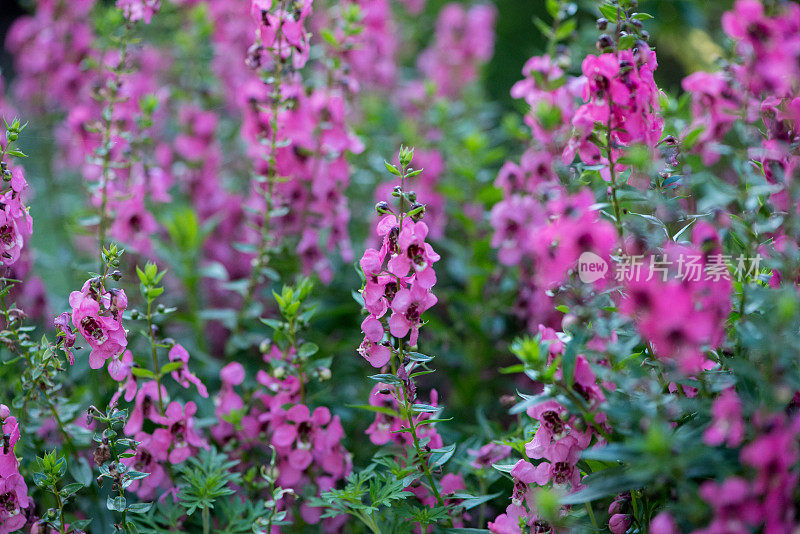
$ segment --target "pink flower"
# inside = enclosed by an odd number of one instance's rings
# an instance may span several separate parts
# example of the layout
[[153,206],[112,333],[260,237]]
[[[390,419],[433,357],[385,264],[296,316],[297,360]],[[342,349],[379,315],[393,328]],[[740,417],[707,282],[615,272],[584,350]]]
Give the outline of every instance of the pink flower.
[[731,448],[738,447],[744,436],[744,423],[742,419],[742,411],[741,402],[734,389],[724,390],[715,401],[712,407],[712,423],[706,430],[703,436],[703,441],[709,446],[718,446],[724,443]]
[[27,493],[27,487],[23,478],[19,473],[19,461],[14,454],[14,448],[20,437],[20,432],[17,419],[11,415],[8,407],[0,403],[0,424],[4,438],[0,452],[0,494],[3,498],[3,504],[0,508],[0,534],[11,533],[21,528],[26,522],[28,517],[21,510],[28,507],[30,503]]
[[191,401],[182,406],[179,402],[173,401],[168,406],[163,417],[153,418],[156,422],[166,426],[171,437],[172,447],[168,458],[171,463],[175,464],[183,462],[199,448],[208,448],[207,443],[195,431],[193,417],[197,410],[195,403]]
[[421,323],[421,314],[433,306],[439,299],[416,282],[408,289],[404,288],[398,291],[391,303],[392,314],[389,320],[390,333],[397,338],[404,338],[410,333],[409,344],[416,347],[418,335],[418,330]]
[[126,402],[130,402],[136,394],[138,385],[135,376],[132,371],[134,364],[134,360],[131,351],[125,350],[121,357],[112,359],[108,365],[108,370],[110,377],[120,383],[124,382],[112,398],[111,404],[116,404],[119,397],[124,391],[124,398]]
[[[155,421],[161,421],[156,408],[159,401],[159,390],[158,385],[155,380],[150,380],[142,385],[136,394],[134,408],[129,418],[124,430],[126,435],[134,435],[142,429],[145,418]],[[161,398],[165,398],[167,394],[165,386],[161,385]]]
[[63,348],[69,359],[70,365],[74,365],[74,355],[71,349],[74,345],[77,338],[74,331],[70,326],[70,316],[68,312],[63,312],[54,319],[53,322],[58,332],[57,336],[62,337],[64,341]]
[[69,301],[72,308],[71,320],[75,327],[87,341],[92,348],[89,358],[89,364],[92,369],[97,369],[103,366],[105,361],[120,354],[127,345],[127,335],[122,325],[122,317],[127,305],[127,297],[122,289],[107,291],[102,287],[96,287],[93,281],[89,280],[84,285],[81,291],[75,291],[70,294]]
[[681,534],[672,516],[667,512],[661,512],[650,522],[649,529],[650,534]]
[[161,4],[161,0],[117,0],[117,7],[123,10],[124,15],[132,22],[143,20],[146,24],[150,23],[153,15],[159,11]]
[[497,9],[489,5],[476,5],[468,9],[453,1],[443,7],[436,22],[436,31],[433,45],[421,54],[418,62],[420,71],[436,83],[438,95],[454,98],[459,96],[466,86],[477,78],[479,67],[492,56],[494,44],[494,23]]
[[134,452],[136,456],[122,459],[122,463],[129,468],[140,472],[149,473],[147,477],[133,481],[128,490],[135,492],[141,499],[149,499],[155,496],[159,488],[163,488],[169,484],[168,475],[162,464],[168,460],[168,451],[172,441],[168,431],[162,428],[158,428],[150,435],[144,432],[137,432],[133,438],[140,443]]
[[417,222],[407,221],[403,228],[399,233],[397,243],[399,251],[389,261],[387,266],[389,272],[399,277],[407,277],[409,272],[412,267],[417,283],[424,289],[431,289],[436,282],[436,276],[432,264],[439,260],[440,256],[434,252],[432,247],[424,241],[428,233],[428,226],[423,222]]
[[[0,196],[0,265],[8,266],[12,265],[18,261],[21,253],[25,238],[32,234],[32,219],[28,212],[28,208],[22,204],[19,192],[12,189]],[[23,180],[22,185],[27,186],[18,171],[13,175]],[[17,185],[12,182],[12,186]]]
[[170,349],[168,357],[171,362],[182,361],[182,366],[171,373],[172,378],[182,386],[187,389],[193,384],[197,389],[201,397],[208,398],[208,392],[206,387],[198,377],[189,371],[188,367],[189,357],[189,353],[181,345],[177,344]]
[[609,530],[614,534],[625,534],[627,531],[631,523],[631,519],[629,515],[625,514],[614,514],[609,520]]
[[145,205],[144,199],[145,191],[144,185],[129,188],[129,196],[113,203],[115,214],[114,220],[110,230],[112,236],[134,250],[143,254],[148,254],[152,252],[151,236],[157,232],[158,225],[155,219]]
[[488,468],[509,456],[512,450],[510,446],[492,443],[481,446],[478,450],[468,449],[468,454],[474,457],[470,465],[475,469],[483,469]]
[[358,351],[373,367],[380,368],[387,364],[390,361],[392,353],[390,347],[379,342],[374,342],[365,338],[361,345],[359,346]]
[[4,505],[0,510],[0,534],[7,534],[18,531],[26,524],[27,518],[21,509],[29,507],[30,500],[27,494],[27,487],[23,478],[20,474],[16,473],[6,477],[0,478],[0,494],[4,499]]

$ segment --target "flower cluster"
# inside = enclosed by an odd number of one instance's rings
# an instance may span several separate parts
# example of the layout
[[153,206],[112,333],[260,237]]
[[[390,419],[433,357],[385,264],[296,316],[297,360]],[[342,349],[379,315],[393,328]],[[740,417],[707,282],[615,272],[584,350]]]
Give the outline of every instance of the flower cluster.
[[[610,181],[612,172],[623,172],[629,166],[619,162],[625,153],[625,148],[638,144],[653,148],[661,139],[664,121],[659,114],[658,90],[653,77],[657,64],[655,52],[644,42],[639,42],[634,49],[622,50],[597,56],[587,55],[582,64],[582,71],[585,78],[582,94],[585,103],[577,109],[571,121],[578,135],[571,139],[563,153],[564,163],[571,163],[577,153],[581,161],[587,165],[604,165],[601,173],[605,179]],[[607,136],[605,147],[599,146],[591,138],[597,124],[604,125]],[[605,148],[605,154],[600,150]]]
[[450,3],[443,7],[438,16],[434,43],[419,56],[419,70],[435,83],[439,95],[451,98],[457,97],[467,85],[476,79],[480,65],[492,58],[494,43],[494,23],[496,15],[495,8],[489,5],[475,5],[466,10],[462,4]]
[[120,355],[127,345],[127,333],[122,324],[123,315],[128,305],[127,297],[123,289],[107,288],[99,278],[94,278],[86,281],[80,291],[74,291],[70,294],[69,302],[72,309],[71,318],[74,328],[84,337],[91,347],[91,352],[89,356],[89,364],[92,369],[98,369],[104,366],[106,360]]
[[15,532],[23,527],[27,521],[24,510],[31,505],[28,495],[28,488],[19,470],[20,463],[14,452],[15,446],[20,438],[20,428],[16,417],[12,416],[8,407],[0,403],[0,426],[2,426],[2,451],[0,451],[0,500],[2,500],[2,507],[0,507],[0,532],[5,533]]
[[142,19],[146,24],[150,24],[153,15],[158,12],[161,6],[161,0],[117,0],[117,7],[122,10],[124,14],[131,22],[135,22]]
[[[587,190],[571,196],[558,185],[546,182],[551,178],[551,168],[546,161],[539,163],[524,157],[522,168],[507,163],[497,180],[508,196],[491,210],[491,223],[494,230],[492,245],[497,248],[500,262],[506,265],[519,265],[529,285],[530,297],[522,306],[521,314],[528,319],[531,328],[544,318],[540,309],[543,303],[549,301],[545,291],[566,282],[582,253],[591,252],[601,258],[610,259],[616,238],[613,226],[599,218],[593,195]],[[534,194],[538,189],[546,189],[542,195]]]
[[[95,38],[93,28],[89,21],[89,14],[96,0],[84,0],[70,1],[60,0],[50,2],[39,2],[35,14],[17,19],[9,30],[6,43],[9,50],[14,56],[15,77],[12,89],[17,102],[26,104],[36,108],[41,107],[49,111],[60,110],[69,110],[78,103],[80,97],[87,89],[91,81],[81,69],[81,63],[97,55],[90,45]],[[47,50],[48,54],[41,54],[42,50]]]
[[[224,366],[221,372],[222,387],[215,400],[218,423],[210,430],[217,444],[233,447],[237,455],[251,454],[269,445],[275,452],[276,481],[281,487],[293,489],[297,495],[310,484],[314,484],[317,495],[330,489],[350,473],[352,466],[350,455],[341,443],[344,433],[339,416],[333,415],[327,407],[311,408],[302,401],[301,378],[285,371],[283,366],[275,366],[271,374],[261,369],[256,375],[257,387],[250,393],[247,405],[236,390],[245,380],[245,369],[237,361]],[[316,524],[321,521],[322,510],[303,503],[300,508],[301,517],[306,523]],[[264,357],[265,362],[286,363],[281,352],[274,346]],[[334,529],[341,524],[341,518],[324,519],[325,529]],[[278,505],[282,509],[288,508],[295,500],[287,493]]]
[[18,262],[23,249],[24,242],[33,233],[33,221],[23,201],[23,194],[28,187],[21,168],[2,162],[0,169],[3,174],[3,179],[10,184],[9,188],[0,195],[0,265],[8,267]]
[[425,240],[428,233],[427,225],[402,212],[399,216],[392,213],[384,217],[378,224],[377,233],[382,240],[381,249],[367,249],[359,262],[367,281],[362,292],[365,307],[369,314],[361,324],[364,339],[358,351],[375,367],[382,367],[390,360],[391,350],[384,342],[387,326],[390,334],[399,340],[408,337],[409,346],[416,346],[422,314],[438,301],[431,289],[436,282],[436,275],[432,265],[441,258]]
[[[693,230],[694,246],[670,244],[664,247],[663,254],[656,254],[650,263],[658,268],[659,262],[669,262],[674,265],[657,273],[653,270],[646,276],[634,277],[628,282],[626,296],[621,305],[622,312],[633,316],[642,336],[650,342],[657,356],[675,361],[685,373],[697,372],[710,364],[703,355],[705,350],[718,348],[724,337],[725,323],[731,310],[730,298],[732,285],[726,264],[721,265],[722,271],[716,276],[709,277],[676,279],[674,269],[693,269],[705,272],[717,265],[718,272],[721,262],[713,260],[722,257],[721,245],[715,229],[709,223],[697,222]],[[685,260],[694,256],[702,261],[689,265]]]

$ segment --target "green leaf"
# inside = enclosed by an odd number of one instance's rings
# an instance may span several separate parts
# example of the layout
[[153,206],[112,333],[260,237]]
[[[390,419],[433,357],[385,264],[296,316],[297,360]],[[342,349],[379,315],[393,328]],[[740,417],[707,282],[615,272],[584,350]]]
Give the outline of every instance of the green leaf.
[[653,16],[647,13],[634,13],[631,18],[642,21],[649,20],[654,18]]
[[310,342],[306,342],[301,345],[298,350],[298,355],[304,359],[309,358],[318,352],[319,348],[315,343]]
[[559,14],[560,6],[559,0],[547,0],[545,6],[547,11],[550,16],[554,19],[558,18]]
[[72,483],[65,486],[61,491],[62,497],[66,498],[70,497],[85,487],[83,483],[75,482],[77,483]]
[[404,354],[409,357],[410,360],[420,362],[427,362],[432,361],[435,357],[426,355],[416,352],[409,352]]
[[577,352],[583,347],[587,334],[582,331],[577,335],[568,343],[565,351],[562,357],[562,362],[563,378],[566,386],[571,388],[573,384]]
[[401,176],[401,172],[398,170],[396,166],[384,160],[384,164],[387,171],[396,176]]
[[558,41],[565,39],[573,34],[576,29],[577,25],[576,19],[569,19],[558,28],[555,34],[555,39]]
[[438,449],[433,450],[431,455],[432,467],[438,467],[444,465],[453,455],[456,449],[456,445],[452,443],[452,445]]
[[391,385],[400,385],[401,381],[394,375],[390,374],[378,374],[372,375],[369,378],[378,382],[382,382]]
[[599,11],[609,22],[613,23],[617,23],[617,7],[613,5],[608,4],[604,4],[599,7]]
[[629,49],[633,47],[636,41],[636,36],[631,34],[620,37],[619,42],[619,49],[624,50]]
[[162,366],[160,370],[161,376],[163,376],[173,371],[176,371],[184,366],[184,362],[180,361],[174,361],[166,364]]
[[273,319],[269,318],[259,318],[260,321],[264,324],[270,327],[275,330],[278,330],[282,328],[283,324],[280,320]]
[[152,503],[135,503],[127,506],[127,511],[134,513],[145,513],[149,511],[152,507]]
[[156,377],[155,373],[147,369],[138,367],[132,367],[131,370],[132,374],[137,377],[144,378],[155,379]]
[[107,500],[107,508],[108,510],[121,512],[125,511],[127,502],[125,498],[120,496],[114,497],[109,496]]

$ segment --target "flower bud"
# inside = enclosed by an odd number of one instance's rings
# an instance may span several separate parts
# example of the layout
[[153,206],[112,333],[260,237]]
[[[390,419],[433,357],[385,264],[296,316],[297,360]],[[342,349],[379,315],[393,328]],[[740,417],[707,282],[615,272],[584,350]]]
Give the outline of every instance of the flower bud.
[[417,203],[411,206],[411,210],[407,213],[414,221],[418,221],[422,219],[425,213],[426,209],[425,205]]
[[631,523],[630,516],[622,514],[614,514],[609,520],[609,529],[612,533],[617,534],[624,534],[628,529]]
[[95,450],[93,456],[94,461],[97,466],[102,466],[111,459],[111,453],[109,445],[108,440],[104,440]]
[[391,209],[386,201],[382,201],[377,203],[375,207],[376,211],[380,214],[387,214],[392,213]]
[[611,47],[613,43],[612,38],[606,34],[602,34],[598,39],[596,46],[598,50],[602,52],[604,50]]
[[609,22],[606,18],[602,17],[596,20],[596,22],[598,30],[603,31],[605,31],[607,27]]

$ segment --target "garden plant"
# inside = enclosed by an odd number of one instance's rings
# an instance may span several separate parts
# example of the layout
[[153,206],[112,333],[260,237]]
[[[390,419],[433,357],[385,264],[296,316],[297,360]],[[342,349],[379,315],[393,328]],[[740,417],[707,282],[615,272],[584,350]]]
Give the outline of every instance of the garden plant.
[[[797,534],[800,523],[800,4],[788,1],[596,0],[27,0],[5,31],[0,97],[0,533],[432,533]],[[519,42],[534,56],[514,64]],[[523,68],[507,85],[504,67]]]

